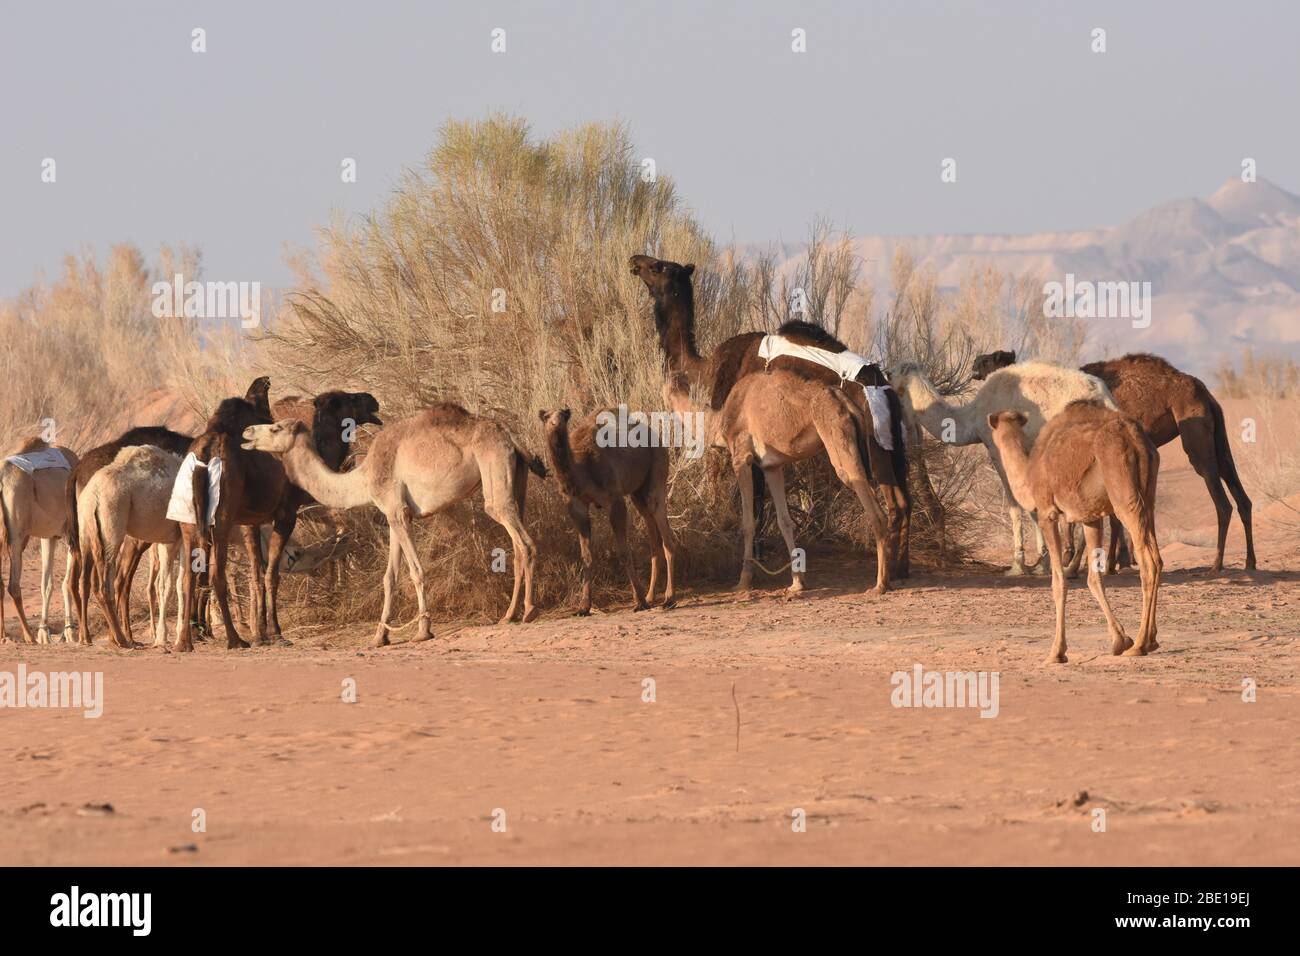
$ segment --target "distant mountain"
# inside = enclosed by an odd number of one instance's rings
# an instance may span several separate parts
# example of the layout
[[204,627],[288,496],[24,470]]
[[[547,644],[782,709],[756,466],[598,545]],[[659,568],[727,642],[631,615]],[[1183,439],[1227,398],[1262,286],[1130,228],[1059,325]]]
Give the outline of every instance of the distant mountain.
[[[944,287],[956,287],[971,266],[992,265],[1010,274],[1036,274],[1044,281],[1064,282],[1066,274],[1097,282],[1150,282],[1153,296],[1151,327],[1137,330],[1125,318],[1096,319],[1087,357],[1141,350],[1159,353],[1187,370],[1211,380],[1222,359],[1236,360],[1245,346],[1261,354],[1300,357],[1300,198],[1263,179],[1251,184],[1233,178],[1207,199],[1184,199],[1160,204],[1111,229],[1024,235],[960,235],[861,237],[854,240],[865,273],[880,293],[890,293],[889,271],[896,246],[909,248],[918,266],[933,269]],[[803,250],[786,247],[787,267],[793,267]]]

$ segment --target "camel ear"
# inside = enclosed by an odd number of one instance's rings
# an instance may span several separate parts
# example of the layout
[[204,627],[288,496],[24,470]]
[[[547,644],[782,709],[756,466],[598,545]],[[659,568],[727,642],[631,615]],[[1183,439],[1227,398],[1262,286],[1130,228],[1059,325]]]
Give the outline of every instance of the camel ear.
[[999,413],[992,413],[987,416],[988,424],[991,430],[996,430],[999,423]]
[[540,409],[538,412],[538,417],[541,422],[547,423],[553,413],[547,409]]
[[692,263],[687,263],[683,268],[684,274],[688,277],[692,276],[695,270],[695,265]]

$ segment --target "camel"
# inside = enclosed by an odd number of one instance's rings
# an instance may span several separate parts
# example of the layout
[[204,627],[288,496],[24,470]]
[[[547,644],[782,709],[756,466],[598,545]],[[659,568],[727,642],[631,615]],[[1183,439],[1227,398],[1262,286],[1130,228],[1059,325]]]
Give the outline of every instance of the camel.
[[[49,644],[50,594],[54,586],[54,541],[68,533],[68,509],[64,489],[73,468],[77,467],[77,457],[70,449],[47,443],[39,438],[28,438],[10,457],[52,450],[62,453],[70,468],[38,468],[29,474],[8,458],[0,463],[0,556],[9,555],[9,594],[18,610],[18,622],[27,643]],[[34,638],[23,607],[23,553],[30,538],[39,538],[41,542],[41,618]],[[71,572],[72,561],[70,556],[63,577],[63,615],[65,632],[72,617]],[[4,636],[4,592],[0,590],[0,641]]]
[[[134,644],[123,628],[114,592],[119,551],[128,535],[136,542],[156,546],[157,619],[155,625],[151,603],[150,617],[155,633],[154,647],[166,645],[165,615],[170,593],[171,574],[178,561],[181,535],[178,523],[167,518],[167,508],[182,457],[151,445],[122,447],[113,461],[93,474],[78,498],[79,521],[90,553],[82,556],[88,570],[93,566],[97,571],[97,597],[116,646],[130,649]],[[80,617],[86,620],[88,595],[83,592]],[[181,625],[178,601],[178,633]]]
[[487,515],[506,529],[514,546],[514,591],[502,623],[514,619],[523,587],[523,622],[533,621],[538,613],[532,597],[536,547],[523,522],[528,472],[546,476],[541,460],[524,452],[498,422],[471,414],[455,404],[441,403],[384,429],[375,437],[363,462],[350,472],[339,473],[330,469],[311,445],[310,431],[298,420],[252,425],[244,430],[242,448],[250,454],[272,453],[278,457],[294,483],[329,508],[349,509],[369,504],[381,510],[389,525],[389,556],[384,578],[384,600],[374,646],[388,645],[393,591],[400,559],[404,559],[416,592],[418,607],[417,628],[413,643],[430,639],[430,618],[424,594],[424,570],[411,536],[411,519],[430,515],[469,497],[481,486]]
[[1142,656],[1157,649],[1156,607],[1162,564],[1155,531],[1155,497],[1159,460],[1154,444],[1137,422],[1096,402],[1072,402],[1042,429],[1030,455],[1027,451],[1024,430],[1029,418],[1020,411],[1001,411],[988,415],[987,424],[1000,453],[1013,494],[1024,508],[1036,512],[1039,525],[1049,544],[1057,625],[1048,663],[1066,663],[1065,612],[1066,581],[1058,518],[1083,524],[1088,548],[1100,548],[1103,518],[1116,515],[1132,537],[1141,575],[1143,604],[1138,640],[1135,645],[1114,617],[1105,594],[1102,575],[1094,563],[1089,563],[1088,584],[1106,619],[1115,655]]
[[[1003,486],[1013,541],[1013,564],[1006,574],[1013,576],[1027,574],[1022,533],[1022,512],[1012,493],[988,424],[988,415],[1001,410],[1019,411],[1026,415],[1025,438],[1032,445],[1043,426],[1071,402],[1078,400],[1094,400],[1113,410],[1117,407],[1106,385],[1098,378],[1078,371],[1047,363],[1033,362],[1001,369],[990,375],[973,398],[963,404],[952,404],[940,395],[916,363],[904,363],[890,373],[890,379],[901,398],[905,417],[909,423],[917,423],[933,436],[951,445],[984,444]],[[1041,533],[1037,535],[1038,556],[1034,564],[1040,571],[1044,544]]]
[[787,369],[774,369],[769,372],[746,375],[738,381],[709,429],[715,443],[726,445],[741,489],[743,542],[742,571],[736,590],[747,590],[751,583],[755,526],[753,472],[756,465],[771,488],[778,524],[791,558],[792,580],[790,593],[803,590],[803,573],[796,555],[793,527],[786,502],[783,466],[809,458],[825,450],[839,479],[856,494],[866,514],[877,548],[876,594],[886,593],[890,581],[889,535],[885,516],[876,499],[869,479],[867,441],[862,420],[846,391]]
[[[548,458],[566,500],[569,515],[578,532],[583,570],[583,590],[579,616],[591,614],[593,571],[590,507],[607,508],[618,551],[633,592],[635,610],[644,610],[654,601],[661,559],[665,566],[664,608],[675,607],[674,586],[675,543],[667,520],[667,482],[669,465],[667,447],[631,446],[604,446],[596,439],[601,413],[595,413],[571,429],[569,409],[538,412],[544,426]],[[629,496],[642,517],[649,542],[651,569],[648,590],[642,595],[627,542],[627,511],[623,499]]]
[[[1109,387],[1121,411],[1141,424],[1158,449],[1179,436],[1190,463],[1205,483],[1215,507],[1218,524],[1216,555],[1211,572],[1221,572],[1232,507],[1222,488],[1225,483],[1236,502],[1248,549],[1244,568],[1254,570],[1257,564],[1253,546],[1252,503],[1241,484],[1229,442],[1222,408],[1201,380],[1178,370],[1162,358],[1144,352],[1083,365],[1081,371],[1102,379]],[[976,358],[977,375],[1015,363],[1015,351],[999,351]],[[1113,532],[1107,570],[1113,572],[1116,562],[1117,536]]]
[[[225,629],[228,649],[245,648],[250,644],[239,636],[231,617],[226,569],[229,539],[236,527],[246,528],[244,539],[252,570],[253,626],[256,641],[266,643],[265,623],[270,619],[279,634],[276,604],[281,558],[292,516],[289,504],[289,483],[282,466],[273,456],[244,450],[238,439],[246,426],[269,423],[269,417],[255,403],[243,398],[223,399],[189,450],[198,463],[191,476],[192,521],[181,521],[183,552],[187,557],[204,554],[203,570],[196,569],[194,560],[184,561],[183,596],[186,614],[173,649],[179,652],[192,652],[194,621],[200,578],[210,579]],[[220,458],[222,465],[217,503],[209,525],[209,466],[214,458]],[[265,575],[261,574],[262,557],[257,527],[269,523],[273,525]]]
[[[758,354],[765,332],[741,333],[722,342],[707,360],[698,354],[695,343],[695,321],[692,279],[695,267],[635,254],[629,261],[631,273],[642,279],[653,301],[655,325],[670,374],[669,390],[678,397],[679,411],[685,409],[688,384],[709,392],[709,412],[720,412],[738,381],[755,372],[783,369],[824,384],[843,387],[867,440],[869,481],[882,490],[889,517],[890,552],[894,575],[909,576],[911,499],[907,477],[908,464],[901,432],[901,408],[893,391],[886,392],[891,409],[892,451],[885,451],[875,439],[863,389],[843,382],[833,370],[789,356],[781,356],[768,363]],[[795,342],[836,353],[847,351],[846,346],[819,326],[804,322],[786,322],[777,333]],[[923,497],[928,491],[927,514],[940,527],[943,513],[926,477],[922,474]],[[859,385],[888,385],[878,367],[869,364],[859,375]],[[756,465],[751,476],[760,512],[765,472]]]
[[[67,505],[69,512],[68,545],[72,595],[80,629],[80,644],[89,645],[92,641],[86,611],[90,594],[93,564],[84,560],[80,540],[78,499],[92,477],[101,469],[112,463],[124,448],[136,446],[154,446],[165,452],[183,456],[194,438],[160,426],[145,426],[130,429],[113,441],[96,447],[87,453],[73,469],[66,487]],[[116,611],[119,621],[124,622],[128,641],[130,637],[129,609],[127,603],[134,574],[147,545],[129,538],[124,543],[121,560],[116,563],[120,573],[111,586],[119,602]],[[150,586],[151,619],[154,590]]]

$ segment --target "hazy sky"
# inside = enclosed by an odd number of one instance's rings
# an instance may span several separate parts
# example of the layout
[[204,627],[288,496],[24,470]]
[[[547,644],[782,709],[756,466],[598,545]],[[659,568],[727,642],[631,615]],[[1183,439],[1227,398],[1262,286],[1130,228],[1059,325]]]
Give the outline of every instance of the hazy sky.
[[[503,110],[526,117],[540,134],[591,120],[625,120],[642,152],[674,178],[694,211],[719,238],[746,242],[799,241],[813,216],[824,215],[858,233],[1019,232],[1112,225],[1164,199],[1209,194],[1254,156],[1261,176],[1299,193],[1300,4],[1292,2],[814,2],[654,3],[460,2],[55,2],[0,0],[0,296],[13,295],[43,269],[54,275],[65,252],[129,239],[153,257],[160,242],[200,245],[208,278],[286,283],[285,248],[307,244],[332,213],[369,211],[390,191],[402,167],[420,162],[443,121]],[[939,163],[950,155],[958,161],[958,183],[940,184]],[[340,183],[341,158],[357,158],[359,182]],[[1108,52],[1090,52],[1092,28],[1106,28]],[[193,27],[207,29],[207,53],[190,52]],[[490,52],[490,31],[506,29],[507,53]],[[807,30],[807,53],[791,53],[791,30]],[[44,157],[57,161],[57,184],[40,182]]]

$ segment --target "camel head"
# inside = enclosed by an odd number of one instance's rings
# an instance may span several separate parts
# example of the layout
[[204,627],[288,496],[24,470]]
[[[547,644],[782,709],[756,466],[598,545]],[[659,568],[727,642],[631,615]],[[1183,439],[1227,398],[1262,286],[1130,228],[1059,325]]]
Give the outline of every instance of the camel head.
[[308,436],[307,426],[297,419],[285,419],[269,424],[261,424],[249,426],[243,430],[241,448],[248,451],[259,451],[282,455],[291,448],[299,435]]
[[571,416],[571,410],[566,408],[559,410],[539,410],[539,418],[543,423],[545,431],[548,435],[554,431],[561,429],[566,429]]
[[987,420],[991,431],[996,438],[1002,428],[1002,434],[1013,437],[1018,437],[1023,433],[1023,429],[1029,419],[1022,411],[1004,410],[989,415]]
[[691,288],[691,278],[696,267],[692,264],[682,265],[671,261],[661,260],[645,255],[633,255],[629,260],[630,273],[641,278],[653,298],[658,301]]
[[383,422],[378,416],[379,404],[372,394],[365,392],[330,391],[316,396],[314,406],[318,420],[324,418],[338,422],[350,418],[356,425],[367,424],[382,426]]
[[1000,350],[977,356],[973,364],[972,379],[977,380],[984,380],[991,374],[1016,362],[1016,351]]
[[245,396],[245,400],[251,403],[263,414],[270,418],[269,391],[271,379],[267,376],[262,376],[255,379],[250,385]]

